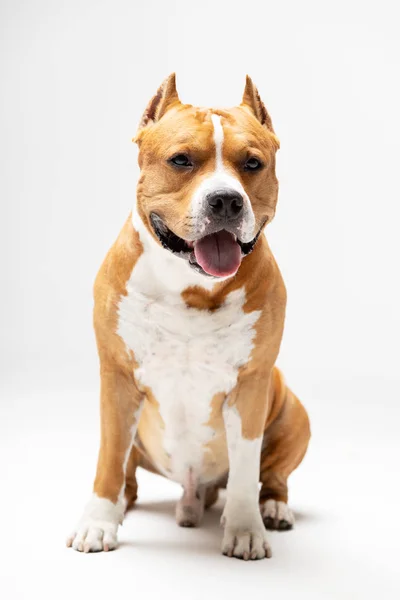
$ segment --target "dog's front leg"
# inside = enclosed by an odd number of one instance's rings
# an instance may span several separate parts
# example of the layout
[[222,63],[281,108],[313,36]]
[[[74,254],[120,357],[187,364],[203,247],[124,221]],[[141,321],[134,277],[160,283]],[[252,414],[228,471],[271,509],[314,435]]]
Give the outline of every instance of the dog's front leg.
[[114,365],[101,365],[101,443],[98,461],[97,472],[92,497],[87,505],[79,522],[73,533],[68,538],[67,545],[72,546],[75,550],[87,552],[94,551],[108,551],[117,547],[117,528],[122,522],[125,510],[125,482],[126,468],[132,447],[137,428],[142,400],[141,393],[137,390],[133,377],[122,371]]
[[259,481],[261,448],[267,408],[267,400],[268,378],[260,377],[253,373],[252,378],[240,381],[224,405],[223,412],[227,440],[229,460],[229,474],[227,486],[227,498],[221,522],[224,527],[224,534],[222,548],[223,554],[247,560],[270,557],[271,553],[259,507]]

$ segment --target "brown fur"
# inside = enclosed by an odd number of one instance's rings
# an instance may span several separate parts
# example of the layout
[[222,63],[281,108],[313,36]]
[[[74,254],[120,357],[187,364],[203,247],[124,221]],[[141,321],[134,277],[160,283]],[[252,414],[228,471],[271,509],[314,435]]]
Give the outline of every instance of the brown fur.
[[[200,287],[192,287],[182,291],[182,296],[188,306],[203,311],[213,311],[219,308],[231,291],[244,287],[246,292],[245,312],[262,311],[256,326],[256,335],[251,359],[240,371],[236,387],[229,396],[229,403],[236,406],[242,420],[242,435],[249,440],[264,435],[265,441],[260,464],[261,499],[287,500],[287,478],[304,456],[310,434],[307,416],[300,402],[286,386],[279,371],[274,367],[282,337],[286,300],[286,291],[281,275],[264,236],[260,236],[253,253],[244,259],[235,277],[216,285],[211,293]],[[94,491],[100,496],[115,501],[123,482],[123,460],[129,441],[129,431],[133,424],[133,415],[142,398],[146,399],[139,425],[139,446],[132,449],[127,468],[126,496],[129,505],[135,501],[137,494],[135,471],[138,464],[155,472],[155,457],[168,473],[168,458],[162,448],[163,423],[158,408],[158,402],[149,389],[140,389],[135,381],[135,357],[128,353],[117,333],[117,307],[122,296],[126,294],[126,283],[143,249],[129,218],[117,240],[107,256],[96,279],[94,322],[101,366],[101,445]],[[150,213],[155,210],[176,234],[190,241],[193,236],[187,216],[190,197],[203,178],[215,168],[215,151],[210,111],[179,103],[174,77],[163,84],[145,111],[136,140],[140,147],[139,161],[142,171],[137,190],[138,212],[151,234],[155,237],[149,219]],[[280,145],[273,131],[271,120],[252,82],[248,78],[241,106],[227,111],[213,111],[221,116],[225,134],[223,156],[225,164],[241,182],[251,200],[257,229],[274,217],[279,186],[275,174],[275,152]],[[212,404],[209,424],[216,432],[216,438],[210,443],[211,456],[218,458],[203,465],[214,481],[226,479],[228,464],[225,434],[221,412],[226,398],[222,393],[216,395]],[[195,163],[195,173],[171,169],[167,161],[170,155],[189,152]],[[250,153],[267,165],[257,176],[245,172],[239,167]],[[218,495],[218,483],[207,490],[206,505],[211,505]],[[184,120],[184,133],[177,134]]]

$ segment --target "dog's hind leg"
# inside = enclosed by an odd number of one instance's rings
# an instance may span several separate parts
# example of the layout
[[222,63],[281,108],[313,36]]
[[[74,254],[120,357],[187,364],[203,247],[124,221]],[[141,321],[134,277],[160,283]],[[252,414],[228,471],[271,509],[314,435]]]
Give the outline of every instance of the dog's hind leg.
[[273,422],[267,425],[264,435],[260,465],[260,480],[262,485],[260,493],[260,509],[266,529],[288,530],[294,526],[294,516],[288,505],[288,491],[287,480],[290,474],[300,463],[305,455],[310,437],[310,431],[307,413],[298,399],[285,384],[280,373],[277,369],[274,375],[274,400],[280,408],[279,412]]
[[219,494],[219,487],[216,485],[210,485],[210,486],[206,488],[205,499],[205,507],[204,505],[205,510],[207,510],[213,506],[218,500]]
[[137,499],[137,495],[138,487],[136,477],[136,470],[140,463],[141,458],[140,453],[137,448],[133,445],[128,461],[126,471],[125,498],[126,510],[129,510],[134,504]]

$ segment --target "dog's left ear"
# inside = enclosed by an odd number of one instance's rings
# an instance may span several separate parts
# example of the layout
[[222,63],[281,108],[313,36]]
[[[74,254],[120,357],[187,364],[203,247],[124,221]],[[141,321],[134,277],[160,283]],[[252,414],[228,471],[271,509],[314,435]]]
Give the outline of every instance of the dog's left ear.
[[176,77],[174,72],[168,77],[166,78],[158,89],[157,92],[150,101],[145,110],[139,125],[137,136],[133,141],[140,142],[140,134],[143,129],[152,124],[160,120],[165,113],[172,107],[172,105],[180,102],[176,87]]
[[260,97],[259,93],[251,78],[247,74],[246,79],[246,84],[242,100],[242,105],[250,108],[253,113],[262,125],[266,126],[273,134],[274,132],[271,119],[263,102]]

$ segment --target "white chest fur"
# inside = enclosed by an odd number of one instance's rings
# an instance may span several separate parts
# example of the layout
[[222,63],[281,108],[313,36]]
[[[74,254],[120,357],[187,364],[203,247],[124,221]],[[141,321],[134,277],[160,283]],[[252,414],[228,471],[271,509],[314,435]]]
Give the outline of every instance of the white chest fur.
[[[208,425],[212,398],[219,392],[229,393],[236,384],[239,368],[249,360],[255,333],[254,326],[259,317],[259,311],[244,313],[245,289],[236,290],[228,295],[223,306],[213,312],[188,308],[179,293],[193,282],[181,281],[180,291],[165,287],[169,264],[184,272],[184,277],[192,278],[191,269],[184,261],[173,256],[161,248],[157,256],[167,263],[161,265],[154,261],[154,251],[148,239],[144,251],[134,268],[127,284],[127,295],[120,301],[118,332],[129,350],[133,351],[138,367],[135,371],[135,377],[140,384],[150,388],[159,405],[160,413],[164,423],[163,443],[165,452],[170,455],[172,478],[183,483],[189,468],[199,475],[203,458],[204,446],[213,436],[213,430]],[[161,268],[162,280],[157,276]]]

